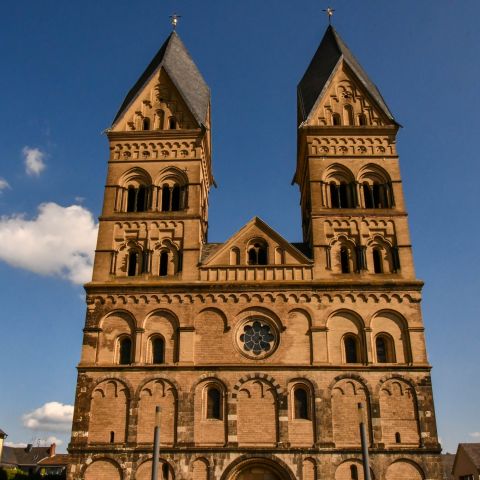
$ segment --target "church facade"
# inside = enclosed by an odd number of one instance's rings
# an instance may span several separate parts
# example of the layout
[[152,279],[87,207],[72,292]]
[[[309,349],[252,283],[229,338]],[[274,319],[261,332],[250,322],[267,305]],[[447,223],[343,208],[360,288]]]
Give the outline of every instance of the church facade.
[[160,479],[183,480],[363,480],[357,404],[364,405],[372,479],[401,480],[440,479],[439,446],[420,304],[422,284],[415,275],[395,139],[399,126],[374,84],[335,30],[330,25],[298,87],[298,154],[294,179],[300,190],[303,243],[290,243],[259,218],[254,218],[224,243],[207,243],[209,191],[212,185],[209,88],[176,32],[172,33],[127,96],[107,133],[110,155],[92,281],[86,285],[87,309],[77,386],[68,475],[69,480],[150,480],[156,405],[161,407]]

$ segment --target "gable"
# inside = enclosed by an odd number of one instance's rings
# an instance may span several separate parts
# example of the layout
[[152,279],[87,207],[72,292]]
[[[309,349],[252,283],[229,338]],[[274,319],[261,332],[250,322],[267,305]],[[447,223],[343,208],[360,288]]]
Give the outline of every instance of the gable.
[[342,59],[335,69],[303,125],[334,126],[376,126],[395,125],[394,121],[387,116],[382,108],[373,98],[356,75]]
[[203,266],[208,267],[232,265],[244,266],[248,265],[248,250],[256,245],[265,246],[267,251],[267,264],[272,265],[301,265],[310,264],[311,260],[309,259],[264,222],[257,217],[255,217],[220,247],[215,249],[210,256],[205,259]]
[[[189,129],[198,128],[198,123],[186,104],[182,96],[172,81],[164,67],[160,67],[138,93],[136,97],[121,115],[112,127],[112,131],[158,130],[165,130],[170,129],[170,119],[174,118],[177,125],[176,128],[185,129]],[[148,124],[149,128],[145,128],[144,119],[148,119]]]

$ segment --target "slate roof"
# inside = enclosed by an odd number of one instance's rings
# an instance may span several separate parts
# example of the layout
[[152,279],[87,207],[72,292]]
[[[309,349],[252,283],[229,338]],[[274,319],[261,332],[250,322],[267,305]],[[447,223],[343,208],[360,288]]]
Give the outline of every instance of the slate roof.
[[210,98],[210,90],[204,79],[177,33],[174,31],[169,36],[141,76],[127,95],[113,121],[114,125],[128,107],[134,101],[144,85],[148,82],[152,75],[162,67],[166,70],[169,76],[197,121],[201,125],[205,124]]
[[472,462],[473,462],[478,470],[480,470],[480,443],[462,443],[458,445],[461,446],[467,454]]
[[443,480],[453,480],[453,476],[452,473],[455,456],[454,454],[447,453],[441,455],[442,464],[443,472]]
[[208,257],[216,252],[223,244],[224,243],[206,243],[208,244],[204,244],[202,248],[201,255],[200,263],[204,263],[204,262]]
[[15,447],[3,446],[2,458],[0,460],[0,464],[16,465],[21,466],[35,466],[43,459],[50,456],[50,447],[33,447],[29,450],[25,447]]
[[6,437],[8,436],[1,428],[0,431],[0,437]]
[[336,70],[338,64],[343,60],[354,73],[373,99],[389,119],[396,123],[393,116],[376,86],[370,79],[347,46],[333,27],[330,25],[327,29],[321,42],[304,75],[297,88],[300,117],[299,123],[306,121],[318,100],[323,94],[328,85],[330,78]]

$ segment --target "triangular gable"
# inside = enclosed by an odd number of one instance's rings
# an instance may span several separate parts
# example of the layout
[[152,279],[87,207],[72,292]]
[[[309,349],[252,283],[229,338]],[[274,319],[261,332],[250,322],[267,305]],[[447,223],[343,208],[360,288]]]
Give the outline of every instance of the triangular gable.
[[135,100],[136,100],[150,80],[158,74],[163,67],[187,106],[199,125],[206,125],[210,101],[210,90],[186,48],[176,32],[172,32],[133,87],[128,93],[113,121],[112,126],[114,127]]
[[326,84],[303,125],[332,125],[332,115],[336,114],[340,116],[340,125],[347,126],[356,126],[360,125],[358,118],[362,114],[365,118],[365,125],[378,126],[396,124],[385,113],[375,100],[365,88],[364,85],[357,76],[350,68],[347,63],[341,60],[337,66]]
[[308,122],[313,112],[324,95],[335,73],[343,62],[349,67],[365,90],[383,113],[391,122],[396,123],[394,118],[378,89],[368,76],[347,46],[332,26],[329,26],[308,68],[298,86],[299,119],[299,123]]
[[240,260],[239,265],[246,265],[246,250],[251,241],[255,239],[262,239],[267,243],[272,255],[274,255],[275,249],[279,248],[283,251],[284,259],[283,264],[290,265],[301,265],[310,264],[313,262],[308,258],[267,224],[258,217],[254,217],[225,243],[204,260],[203,267],[207,267],[221,265],[230,265],[230,251],[236,247],[240,253]]

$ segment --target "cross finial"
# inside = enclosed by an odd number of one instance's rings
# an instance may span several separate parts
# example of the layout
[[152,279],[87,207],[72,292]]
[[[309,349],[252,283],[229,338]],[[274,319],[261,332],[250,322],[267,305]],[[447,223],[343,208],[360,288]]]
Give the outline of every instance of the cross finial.
[[333,8],[329,7],[326,7],[328,8],[321,11],[326,12],[328,19],[329,25],[331,25],[333,15],[334,15],[335,10]]
[[170,22],[172,26],[174,31],[175,31],[178,24],[178,22],[181,17],[181,16],[174,13],[173,15],[168,18],[170,18]]

